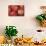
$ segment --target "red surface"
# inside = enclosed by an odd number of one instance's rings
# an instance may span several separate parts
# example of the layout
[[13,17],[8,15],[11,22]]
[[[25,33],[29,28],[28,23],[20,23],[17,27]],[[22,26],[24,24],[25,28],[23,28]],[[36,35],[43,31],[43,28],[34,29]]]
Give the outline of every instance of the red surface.
[[8,15],[11,16],[24,16],[24,6],[22,5],[9,5],[8,8]]

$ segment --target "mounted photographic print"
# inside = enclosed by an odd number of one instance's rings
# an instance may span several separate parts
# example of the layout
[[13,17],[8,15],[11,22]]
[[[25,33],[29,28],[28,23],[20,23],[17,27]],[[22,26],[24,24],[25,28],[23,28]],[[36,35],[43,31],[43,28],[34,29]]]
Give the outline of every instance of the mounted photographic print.
[[24,16],[24,5],[8,5],[8,16]]

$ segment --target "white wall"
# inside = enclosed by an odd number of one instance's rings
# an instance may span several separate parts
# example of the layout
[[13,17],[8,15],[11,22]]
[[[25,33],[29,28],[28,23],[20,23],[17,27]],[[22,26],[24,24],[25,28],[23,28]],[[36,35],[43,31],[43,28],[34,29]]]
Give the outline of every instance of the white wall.
[[[40,6],[45,5],[46,5],[46,0],[0,0],[0,34],[5,33],[4,32],[4,29],[6,25],[15,25],[17,27],[18,31],[19,31],[18,36],[21,36],[23,34],[25,36],[31,36],[31,34],[36,33],[36,29],[42,29],[42,28],[38,26],[38,24],[35,19],[36,15],[41,13],[40,8]],[[25,13],[24,17],[18,17],[14,16],[12,17],[8,16],[8,5],[11,5],[9,4],[14,5],[18,4],[22,5],[22,3],[25,7]],[[43,29],[44,29],[44,28],[43,27]],[[45,30],[46,30],[46,29],[45,28]],[[1,32],[2,32],[3,33],[1,33]]]

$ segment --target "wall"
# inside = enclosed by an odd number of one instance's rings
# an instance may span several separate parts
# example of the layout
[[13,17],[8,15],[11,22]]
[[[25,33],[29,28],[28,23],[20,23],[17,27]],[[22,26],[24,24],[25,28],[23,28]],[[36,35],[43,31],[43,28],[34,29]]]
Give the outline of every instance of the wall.
[[[17,27],[18,31],[19,31],[18,36],[21,36],[23,34],[25,36],[31,36],[32,34],[36,34],[36,29],[42,29],[46,30],[45,28],[39,27],[38,23],[36,22],[35,17],[36,15],[41,13],[40,6],[45,5],[46,5],[46,0],[13,0],[15,1],[11,0],[0,0],[0,34],[4,34],[4,30],[6,25],[15,25]],[[12,5],[16,4],[14,5],[18,4],[22,5],[22,3],[25,7],[25,16],[23,17],[15,17],[17,16],[13,17],[15,16],[12,17],[8,16],[8,5],[12,4],[10,5],[14,4]],[[41,37],[41,36],[40,35],[40,37]]]

